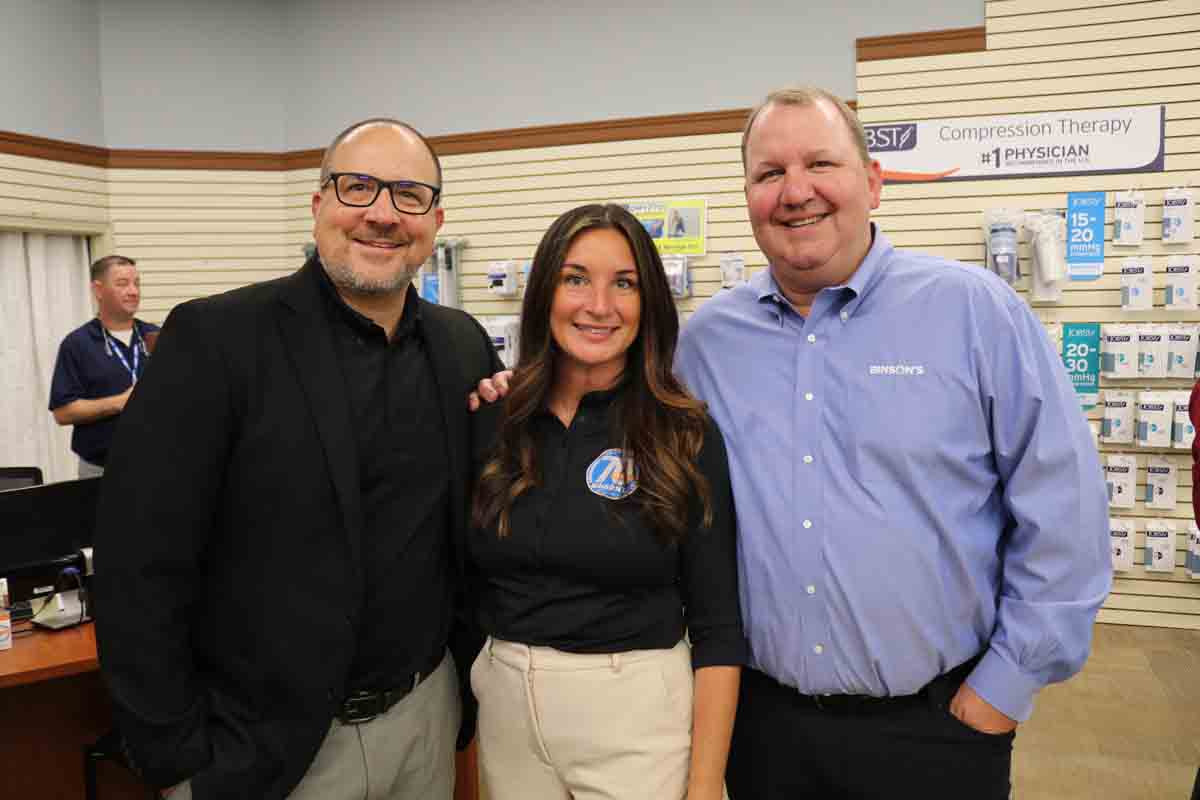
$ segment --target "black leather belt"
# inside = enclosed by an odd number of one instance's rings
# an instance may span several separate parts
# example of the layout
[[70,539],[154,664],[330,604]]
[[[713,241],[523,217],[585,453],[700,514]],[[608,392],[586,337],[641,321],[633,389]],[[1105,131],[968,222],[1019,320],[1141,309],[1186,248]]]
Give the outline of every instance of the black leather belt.
[[379,691],[369,691],[361,690],[350,693],[342,702],[335,717],[344,724],[355,725],[369,722],[384,714],[417,688],[440,664],[444,657],[444,653],[427,661],[427,669],[415,672],[408,676],[404,676],[397,687]]
[[939,706],[948,706],[954,694],[979,661],[981,657],[977,656],[935,678],[915,693],[910,695],[878,697],[866,695],[835,694],[825,695],[794,694],[801,704],[827,713],[854,715],[865,715],[885,712],[912,705],[933,703]]

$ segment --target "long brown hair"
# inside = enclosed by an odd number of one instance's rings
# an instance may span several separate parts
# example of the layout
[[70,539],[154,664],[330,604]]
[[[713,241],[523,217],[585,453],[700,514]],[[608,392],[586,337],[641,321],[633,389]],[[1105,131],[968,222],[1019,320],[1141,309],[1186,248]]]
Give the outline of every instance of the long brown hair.
[[688,499],[698,497],[702,525],[711,525],[712,513],[709,485],[695,464],[704,440],[707,415],[704,405],[687,393],[672,371],[679,326],[678,316],[662,263],[652,239],[638,220],[621,206],[592,204],[567,211],[551,225],[536,249],[524,296],[519,337],[519,361],[512,377],[496,444],[483,469],[475,493],[472,521],[480,529],[496,523],[501,537],[509,532],[511,506],[518,497],[541,483],[542,477],[530,423],[534,415],[545,407],[554,381],[558,349],[550,330],[550,313],[566,254],[578,234],[593,229],[615,229],[627,239],[636,261],[641,307],[638,335],[628,350],[622,389],[610,415],[621,437],[624,454],[637,468],[638,491],[631,497],[663,542],[678,542],[685,534],[692,509]]

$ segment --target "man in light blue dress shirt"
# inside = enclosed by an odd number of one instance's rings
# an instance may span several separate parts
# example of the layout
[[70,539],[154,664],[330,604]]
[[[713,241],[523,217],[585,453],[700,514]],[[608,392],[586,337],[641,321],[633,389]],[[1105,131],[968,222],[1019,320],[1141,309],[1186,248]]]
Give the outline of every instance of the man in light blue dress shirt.
[[733,800],[808,797],[1008,798],[1013,731],[1031,712],[1039,688],[1077,673],[1086,659],[1094,617],[1111,584],[1106,496],[1101,467],[1077,399],[1039,321],[1009,286],[981,268],[895,249],[868,218],[879,203],[882,179],[856,117],[841,101],[818,89],[775,92],[750,118],[743,141],[747,204],[753,232],[770,268],[702,305],[683,330],[676,366],[692,391],[706,402],[727,439],[738,518],[741,598],[754,669],[745,671],[728,777]]

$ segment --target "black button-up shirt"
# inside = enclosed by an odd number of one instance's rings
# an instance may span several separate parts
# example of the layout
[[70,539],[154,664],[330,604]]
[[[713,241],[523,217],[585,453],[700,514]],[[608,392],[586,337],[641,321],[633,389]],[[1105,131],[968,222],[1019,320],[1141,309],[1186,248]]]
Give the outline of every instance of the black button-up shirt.
[[321,275],[337,354],[342,367],[355,435],[363,513],[362,554],[365,584],[364,605],[358,624],[357,649],[348,679],[347,691],[394,689],[444,651],[452,617],[449,527],[449,466],[445,430],[435,377],[423,339],[417,292],[410,287],[401,319],[391,342],[383,328],[346,305],[322,270]]
[[532,419],[543,484],[517,498],[511,510],[509,535],[499,539],[495,527],[470,532],[469,554],[480,577],[480,614],[483,630],[496,638],[580,653],[605,653],[674,647],[687,629],[693,647],[693,667],[745,664],[748,655],[742,629],[737,584],[735,522],[725,446],[716,425],[709,426],[698,465],[710,486],[714,516],[712,527],[701,528],[699,500],[692,500],[687,531],[680,545],[665,545],[642,517],[634,493],[620,499],[608,499],[623,494],[612,480],[614,456],[619,459],[620,437],[610,430],[610,412],[620,389],[586,394],[569,428],[547,410]]

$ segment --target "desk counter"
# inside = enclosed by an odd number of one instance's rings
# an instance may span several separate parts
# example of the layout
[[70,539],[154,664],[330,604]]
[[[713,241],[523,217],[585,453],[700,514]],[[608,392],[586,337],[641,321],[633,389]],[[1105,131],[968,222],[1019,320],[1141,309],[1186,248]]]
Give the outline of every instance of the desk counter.
[[[15,636],[12,650],[0,651],[0,757],[0,797],[4,800],[78,800],[84,796],[82,750],[112,727],[111,704],[99,672],[94,626],[90,622],[78,627],[56,631],[36,631]],[[124,768],[108,762],[98,765],[99,794],[106,800],[147,797],[147,790]],[[458,754],[458,784],[455,800],[476,800],[478,793],[474,746],[465,753]]]

